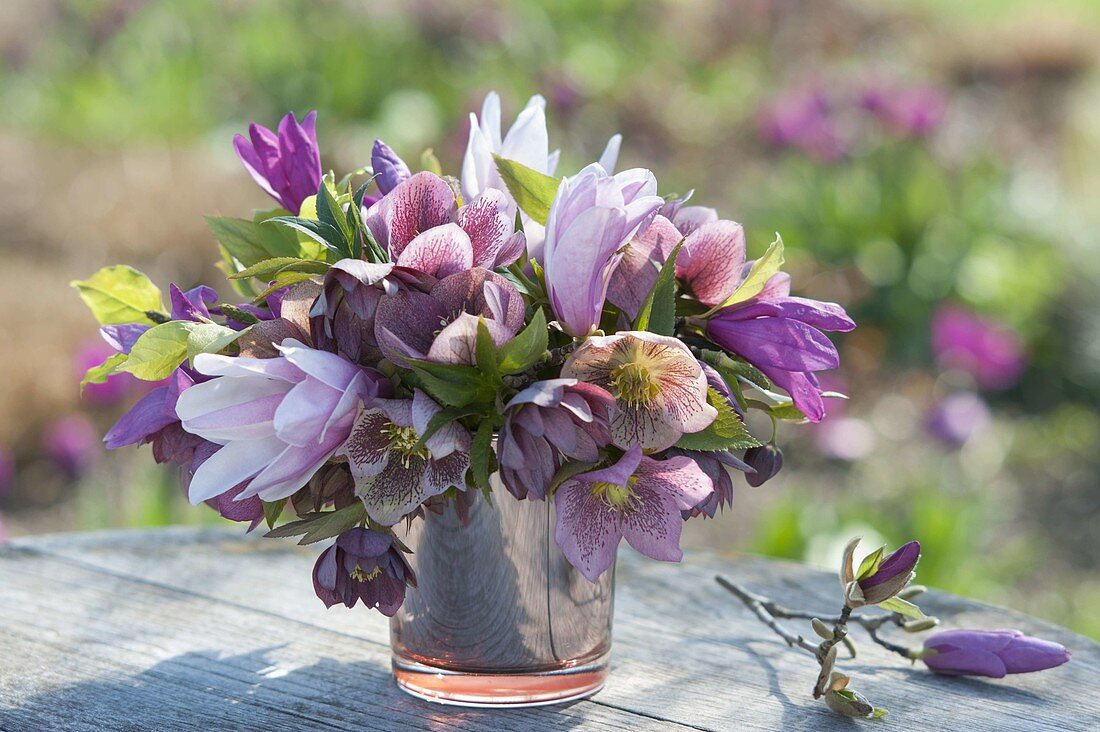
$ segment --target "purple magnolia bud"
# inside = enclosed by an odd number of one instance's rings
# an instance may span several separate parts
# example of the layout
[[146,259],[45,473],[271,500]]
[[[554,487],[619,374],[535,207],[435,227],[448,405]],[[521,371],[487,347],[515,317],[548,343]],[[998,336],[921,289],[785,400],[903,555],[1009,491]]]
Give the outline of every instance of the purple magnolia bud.
[[1060,644],[1028,636],[1017,630],[1004,629],[994,630],[957,629],[936,633],[925,640],[922,660],[934,672],[947,675],[969,675],[1002,678],[1007,674],[1027,673],[1056,667],[1070,660],[1070,653]]
[[322,172],[316,132],[316,112],[310,112],[299,123],[291,112],[284,117],[275,131],[254,123],[249,126],[249,138],[236,134],[233,144],[239,158],[256,183],[267,193],[292,214],[297,215],[304,200],[318,192],[322,178]]
[[908,585],[914,575],[914,569],[920,557],[920,545],[918,541],[910,541],[882,560],[875,571],[863,578],[856,578],[866,604],[877,604],[894,596]]
[[756,472],[746,472],[746,480],[750,486],[759,487],[772,478],[781,470],[783,463],[783,456],[781,451],[773,442],[765,445],[748,449],[745,454],[743,461]]
[[415,586],[415,578],[411,569],[390,535],[357,526],[340,534],[335,543],[318,558],[313,571],[313,581],[316,594],[329,608],[341,602],[350,609],[359,600],[368,608],[376,608],[385,615],[392,617],[403,602],[407,585]]
[[380,140],[375,140],[372,151],[371,160],[372,167],[376,176],[375,181],[379,190],[383,195],[387,194],[399,184],[411,176],[410,170],[406,164],[390,147]]

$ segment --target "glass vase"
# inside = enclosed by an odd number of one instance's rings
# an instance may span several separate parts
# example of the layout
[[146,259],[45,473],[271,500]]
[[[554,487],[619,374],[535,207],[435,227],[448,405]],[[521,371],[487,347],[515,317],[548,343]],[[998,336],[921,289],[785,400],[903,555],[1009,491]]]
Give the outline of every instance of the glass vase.
[[392,671],[401,689],[429,701],[470,706],[531,706],[577,700],[602,689],[608,671],[613,603],[613,569],[593,585],[569,563],[553,539],[554,513],[552,501],[518,501],[498,484],[490,502],[477,495],[463,523],[452,501],[439,513],[427,512],[412,523],[403,539],[414,553],[409,557],[419,585],[408,590],[404,604],[391,621]]

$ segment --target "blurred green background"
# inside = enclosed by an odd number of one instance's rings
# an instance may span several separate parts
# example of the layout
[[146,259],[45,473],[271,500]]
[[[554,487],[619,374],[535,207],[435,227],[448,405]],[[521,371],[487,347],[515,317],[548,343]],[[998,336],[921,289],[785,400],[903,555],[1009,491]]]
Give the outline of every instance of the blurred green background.
[[666,193],[696,189],[695,200],[746,224],[752,256],[781,231],[798,294],[842,302],[861,325],[841,342],[843,366],[827,384],[852,394],[823,425],[785,427],[786,472],[759,489],[740,488],[733,509],[714,521],[692,521],[684,543],[723,552],[754,551],[828,565],[853,533],[894,544],[916,537],[926,546],[919,581],[1030,612],[1100,638],[1097,520],[1100,509],[1100,239],[1100,74],[1100,4],[1092,1],[762,0],[445,2],[441,0],[9,0],[0,6],[0,240],[5,286],[0,293],[6,333],[0,390],[0,517],[6,534],[218,520],[213,513],[187,506],[173,480],[138,449],[105,454],[98,437],[138,394],[139,386],[121,381],[78,398],[77,373],[104,355],[91,319],[66,283],[109,263],[130,262],[162,283],[223,285],[203,214],[241,215],[267,204],[233,156],[230,139],[253,119],[271,127],[284,112],[317,109],[324,165],[345,172],[366,163],[375,136],[414,161],[428,145],[456,172],[472,112],[490,88],[501,91],[509,117],[536,91],[548,98],[552,146],[562,147],[565,172],[595,157],[613,131],[625,135],[621,164],[651,167]]

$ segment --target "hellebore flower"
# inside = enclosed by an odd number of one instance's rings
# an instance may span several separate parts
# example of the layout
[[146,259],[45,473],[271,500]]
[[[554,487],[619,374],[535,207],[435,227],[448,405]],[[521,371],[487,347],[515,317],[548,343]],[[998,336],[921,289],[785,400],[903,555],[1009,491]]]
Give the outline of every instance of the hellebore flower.
[[1001,678],[1008,674],[1028,673],[1053,668],[1070,660],[1070,653],[1060,644],[1028,636],[1017,630],[979,630],[957,629],[938,632],[927,638],[923,645],[925,652],[920,657],[927,666],[936,673],[947,675],[968,675]]
[[641,449],[635,445],[611,467],[577,475],[561,484],[554,494],[556,514],[555,541],[573,566],[592,583],[613,565],[618,545],[623,537],[636,550],[653,559],[664,561],[678,561],[683,557],[679,542],[683,521],[681,512],[695,507],[713,491],[711,481],[695,462],[683,456],[659,461],[642,455]]
[[859,538],[854,538],[845,549],[840,578],[846,603],[851,609],[866,605],[876,605],[895,596],[910,583],[915,575],[914,569],[920,557],[920,544],[916,541],[910,541],[883,559],[881,548],[865,559],[857,572],[853,568],[854,551],[859,542]]
[[389,535],[357,526],[339,535],[333,545],[320,555],[313,569],[313,581],[316,594],[329,608],[341,602],[350,609],[360,600],[366,608],[376,608],[385,615],[392,617],[403,603],[407,583],[416,586],[413,571]]
[[386,358],[402,365],[408,359],[429,360],[437,362],[474,364],[478,319],[483,318],[494,344],[499,347],[512,338],[524,324],[524,302],[518,290],[502,276],[483,268],[475,268],[449,276],[433,285],[428,293],[411,290],[384,298],[379,304],[375,317],[375,338]]
[[728,352],[736,354],[753,364],[790,395],[795,406],[802,411],[811,422],[819,422],[825,415],[822,390],[813,372],[836,368],[839,364],[839,353],[822,331],[848,332],[856,326],[840,305],[789,296],[789,275],[779,273],[770,278],[762,291],[748,300],[723,308],[707,319],[706,337]]
[[556,472],[566,460],[595,463],[599,458],[599,450],[611,441],[610,418],[616,405],[613,396],[602,388],[573,379],[562,378],[536,382],[514,396],[507,404],[503,413],[505,420],[500,432],[497,451],[500,465],[500,478],[509,491],[518,498],[544,499]]
[[764,445],[747,449],[744,456],[744,462],[751,467],[753,472],[746,472],[746,481],[750,486],[759,487],[779,473],[783,464],[783,456],[781,451],[773,442]]
[[375,175],[375,182],[381,194],[386,195],[405,180],[411,177],[411,172],[406,164],[390,147],[380,140],[375,140],[372,150],[371,161],[373,171]]
[[587,338],[570,356],[562,368],[561,376],[597,385],[608,391],[616,398],[618,409],[611,422],[613,443],[624,449],[637,445],[647,452],[655,452],[673,446],[682,434],[698,432],[711,424],[717,416],[717,409],[707,402],[707,378],[687,346],[677,339],[639,331],[625,331],[614,335]]
[[303,201],[318,192],[322,178],[321,164],[316,134],[316,112],[310,111],[299,124],[292,113],[288,113],[280,122],[277,133],[255,123],[249,125],[249,140],[240,134],[234,137],[234,147],[240,160],[257,184],[291,214],[298,215]]
[[187,389],[179,398],[175,409],[186,431],[223,446],[196,470],[188,490],[191,503],[208,500],[248,480],[248,487],[237,496],[238,501],[253,495],[270,502],[293,495],[336,451],[348,438],[361,402],[370,403],[386,383],[378,373],[365,370],[334,354],[315,350],[289,338],[278,347],[280,357],[267,359],[201,354],[195,358],[196,371],[215,378]]
[[514,230],[514,216],[508,213],[509,203],[504,193],[494,190],[458,209],[454,192],[446,181],[430,172],[420,172],[403,181],[365,211],[363,221],[396,265],[416,269],[439,278],[475,266],[491,269],[513,263],[523,251],[524,235]]
[[959,306],[949,305],[938,308],[933,315],[931,325],[932,352],[941,367],[960,370],[970,374],[981,389],[998,390],[1011,387],[1018,381],[1027,364],[1020,338],[1008,327],[992,319],[981,317]]
[[394,525],[428,498],[442,493],[453,486],[465,491],[465,477],[469,464],[470,435],[460,426],[450,422],[419,444],[432,418],[442,409],[423,392],[416,390],[412,400],[376,399],[358,414],[350,435],[339,451],[348,458],[351,473],[355,478],[357,495],[361,498],[371,519],[386,526]]
[[657,215],[647,227],[630,240],[612,274],[607,292],[607,299],[622,311],[631,321],[635,319],[644,301],[655,285],[661,267],[684,236],[664,215]]
[[544,259],[547,294],[556,317],[566,332],[575,337],[583,337],[591,333],[599,323],[612,274],[623,255],[622,249],[651,218],[664,202],[657,194],[657,182],[650,171],[635,168],[610,177],[598,164],[591,164],[576,175],[562,180],[548,214]]
[[375,321],[377,308],[385,296],[391,296],[408,289],[423,291],[429,290],[434,283],[434,278],[417,271],[387,263],[369,263],[361,260],[345,259],[334,264],[325,275],[323,287],[310,312],[310,329],[315,344],[319,349],[335,352],[354,362],[365,365],[377,361],[381,355],[375,336]]
[[734,497],[732,476],[730,469],[751,473],[752,468],[729,452],[721,451],[708,452],[683,450],[673,447],[669,452],[670,456],[682,455],[693,460],[712,482],[714,488],[711,494],[690,510],[682,512],[685,519],[703,515],[713,518],[719,510],[732,506]]

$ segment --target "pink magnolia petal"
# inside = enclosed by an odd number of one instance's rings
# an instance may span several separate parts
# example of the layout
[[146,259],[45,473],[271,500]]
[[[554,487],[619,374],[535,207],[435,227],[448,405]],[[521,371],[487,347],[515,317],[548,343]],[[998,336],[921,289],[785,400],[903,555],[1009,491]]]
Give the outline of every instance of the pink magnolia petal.
[[316,442],[323,433],[326,425],[341,400],[342,394],[310,376],[304,381],[296,385],[288,392],[275,412],[273,422],[275,433],[287,444],[300,447]]
[[193,505],[212,498],[233,488],[256,475],[283,452],[286,445],[274,435],[266,439],[233,441],[221,448],[201,464],[192,477],[188,489],[188,498]]
[[741,271],[745,261],[745,235],[741,225],[731,221],[721,220],[704,224],[686,237],[676,262],[676,277],[685,282],[697,300],[708,306],[720,304],[736,290],[741,281]]
[[410,241],[397,258],[397,265],[414,269],[436,277],[441,278],[470,269],[473,265],[473,251],[469,236],[456,224],[449,223],[428,230],[420,234]]

